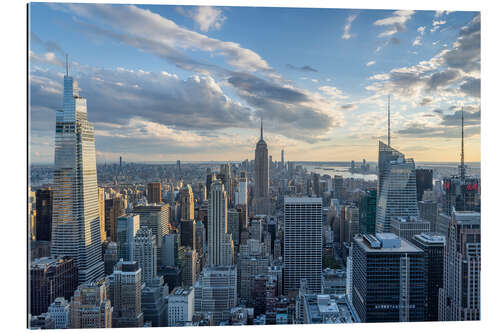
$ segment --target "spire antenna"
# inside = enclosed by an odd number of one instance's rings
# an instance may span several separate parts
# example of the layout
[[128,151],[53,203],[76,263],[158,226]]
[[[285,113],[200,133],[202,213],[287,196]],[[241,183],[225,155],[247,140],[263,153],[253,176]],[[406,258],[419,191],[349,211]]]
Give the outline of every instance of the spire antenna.
[[261,124],[260,135],[260,139],[263,140],[263,118],[261,114]]
[[390,146],[391,145],[390,140],[390,95],[388,95],[388,146]]
[[464,154],[464,110],[462,105],[461,120],[461,156],[460,175],[461,179],[464,180],[465,178],[465,173]]
[[69,65],[68,58],[68,54],[66,54],[66,76],[69,76]]

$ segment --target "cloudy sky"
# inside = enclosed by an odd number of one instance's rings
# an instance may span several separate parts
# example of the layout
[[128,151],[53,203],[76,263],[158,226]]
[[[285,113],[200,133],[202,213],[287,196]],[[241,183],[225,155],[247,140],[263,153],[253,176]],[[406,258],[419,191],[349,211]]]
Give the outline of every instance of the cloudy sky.
[[126,161],[195,161],[252,159],[259,132],[260,117],[264,118],[264,134],[271,153],[277,160],[283,147],[286,160],[342,161],[367,159],[374,162],[377,158],[378,139],[386,140],[387,95],[391,94],[391,145],[418,161],[459,161],[460,109],[465,108],[466,161],[480,161],[480,17],[478,12],[266,8],[67,4],[32,3],[30,7],[29,73],[30,85],[30,146],[32,163],[53,163],[55,110],[61,108],[65,53],[69,54],[71,75],[78,80],[82,94],[87,100],[89,121],[94,122],[98,162],[116,161],[121,154]]

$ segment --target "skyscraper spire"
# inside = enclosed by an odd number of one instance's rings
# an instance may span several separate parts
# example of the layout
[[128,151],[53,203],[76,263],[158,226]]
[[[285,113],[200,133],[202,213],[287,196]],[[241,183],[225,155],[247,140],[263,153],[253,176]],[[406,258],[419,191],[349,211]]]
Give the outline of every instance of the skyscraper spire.
[[388,144],[389,148],[391,144],[390,141],[390,95],[388,95]]
[[465,178],[465,173],[464,154],[464,112],[463,107],[462,105],[461,120],[461,157],[460,174],[461,180],[464,180]]
[[69,76],[69,65],[68,58],[68,54],[66,54],[66,76]]
[[261,115],[261,124],[260,135],[260,139],[263,140],[263,118]]

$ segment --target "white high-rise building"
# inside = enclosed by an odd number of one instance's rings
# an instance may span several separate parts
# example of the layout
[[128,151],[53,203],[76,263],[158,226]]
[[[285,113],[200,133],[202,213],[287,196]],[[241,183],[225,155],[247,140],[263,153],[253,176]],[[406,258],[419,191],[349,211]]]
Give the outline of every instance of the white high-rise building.
[[248,191],[247,186],[248,188],[248,183],[247,179],[246,174],[243,170],[240,174],[240,176],[238,184],[238,190],[236,193],[237,196],[235,202],[236,205],[243,205],[247,206],[248,202],[247,193]]
[[195,285],[195,312],[202,313],[211,313],[215,325],[216,325],[231,318],[231,309],[235,307],[237,303],[237,276],[236,267],[232,266],[219,266],[215,267],[205,267]]
[[64,81],[63,109],[56,111],[55,158],[53,179],[54,183],[53,196],[52,237],[51,254],[55,256],[69,256],[76,260],[80,283],[92,281],[102,277],[104,273],[104,265],[101,252],[101,233],[100,226],[94,131],[93,125],[87,121],[87,112],[86,99],[80,96],[77,82],[70,77],[67,70]]
[[153,286],[157,275],[157,253],[156,240],[150,228],[142,226],[137,232],[134,239],[133,261],[137,262],[142,271],[141,275],[142,279],[142,283],[144,283],[148,286]]
[[224,186],[218,179],[215,182],[211,184],[211,190],[208,211],[208,265],[221,266],[233,265],[234,250],[232,238],[227,229],[227,195],[225,191]]
[[67,300],[66,301],[63,297],[59,297],[54,300],[54,302],[49,306],[48,311],[51,319],[53,319],[55,323],[55,329],[65,329],[69,328],[70,322],[70,306]]
[[297,292],[300,287],[301,280],[306,279],[309,290],[313,292],[321,292],[322,254],[322,199],[317,197],[284,197],[284,293]]
[[183,326],[192,321],[194,310],[194,289],[191,287],[186,289],[177,286],[171,293],[168,297],[168,327]]

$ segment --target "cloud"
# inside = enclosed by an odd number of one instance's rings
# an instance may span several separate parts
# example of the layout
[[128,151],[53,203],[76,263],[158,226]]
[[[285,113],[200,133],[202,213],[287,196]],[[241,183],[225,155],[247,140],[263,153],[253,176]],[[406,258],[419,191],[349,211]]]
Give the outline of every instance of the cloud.
[[418,46],[422,45],[422,41],[421,36],[417,36],[415,40],[413,41],[412,45],[414,46]]
[[434,20],[432,26],[433,24],[433,28],[430,29],[430,31],[431,33],[439,29],[441,25],[447,24],[445,20],[438,21],[440,20]]
[[44,41],[39,38],[38,35],[31,31],[30,36],[30,43],[42,46],[45,50],[46,51],[50,53],[55,53],[59,55],[65,55],[64,51],[58,43],[53,41]]
[[47,52],[41,55],[37,54],[30,50],[29,53],[29,58],[31,62],[42,64],[50,65],[54,65],[59,67],[63,67],[65,66],[64,62],[59,59],[53,52]]
[[307,72],[318,72],[318,70],[308,65],[302,66],[301,67],[292,65],[293,64],[286,64],[286,65],[288,68],[300,71]]
[[207,32],[212,29],[219,30],[226,19],[221,10],[217,8],[209,6],[200,6],[191,10],[187,10],[182,7],[177,7],[177,11],[183,15],[192,18],[194,22],[198,25],[199,29],[204,32]]
[[460,72],[457,70],[451,69],[433,73],[427,82],[427,90],[431,91],[436,89],[440,87],[449,85],[451,83],[456,82],[459,78],[460,80]]
[[461,91],[467,95],[474,97],[480,98],[481,82],[481,80],[476,78],[469,77],[468,79],[467,77],[464,83],[460,85],[460,91]]
[[375,64],[376,62],[373,60],[366,63],[367,68],[368,67],[369,67]]
[[449,15],[451,13],[455,11],[443,10],[437,10],[435,13],[434,17],[437,18],[438,18],[445,14],[445,15]]
[[417,28],[417,32],[421,33],[419,34],[423,36],[425,32],[426,27],[424,26],[419,26],[421,27]]
[[417,101],[427,97],[433,99],[435,103],[444,102],[465,95],[473,97],[479,97],[480,83],[480,25],[479,16],[475,16],[472,20],[461,29],[458,39],[453,43],[452,47],[441,51],[429,60],[424,60],[413,66],[392,69],[389,73],[380,73],[370,77],[371,83],[365,87],[368,91],[372,91],[374,95],[365,101],[372,101],[388,94],[393,94],[395,98],[417,106]]
[[419,103],[420,106],[424,106],[430,104],[432,101],[432,99],[428,97],[426,97],[422,99]]
[[272,68],[254,51],[241,47],[238,43],[221,41],[179,26],[175,22],[150,11],[131,5],[85,4],[68,4],[52,4],[52,7],[85,18],[98,21],[126,33],[120,33],[80,22],[80,27],[92,33],[114,39],[139,49],[147,51],[173,62],[184,69],[203,71],[216,70],[216,66],[210,66],[193,60],[178,50],[197,50],[223,56],[227,64],[241,70],[252,72],[259,71],[272,72]]
[[408,20],[410,20],[415,11],[412,10],[399,10],[392,13],[392,16],[382,19],[377,20],[373,24],[376,26],[383,26],[388,28],[377,36],[379,37],[385,37],[390,36],[398,32],[403,32],[407,30],[405,25]]
[[353,37],[350,33],[351,26],[354,20],[357,18],[358,14],[351,14],[353,15],[349,15],[346,20],[346,23],[343,30],[342,39],[349,39]]
[[357,106],[355,104],[351,103],[350,104],[346,104],[341,106],[342,109],[345,110],[350,110],[352,111],[357,109]]
[[469,24],[461,28],[458,40],[453,45],[453,49],[444,50],[441,55],[445,65],[450,66],[448,67],[459,69],[467,73],[480,71],[480,55],[481,33],[481,27],[480,16],[478,13]]
[[338,99],[345,99],[348,97],[346,96],[345,96],[343,91],[333,86],[322,86],[317,89],[319,90],[325,94],[331,97]]
[[[478,108],[464,107],[464,126],[480,125],[481,112]],[[450,126],[452,127],[461,126],[461,121],[462,113],[461,109],[451,114],[443,114],[441,117],[442,121],[441,121],[440,125],[445,126]]]

